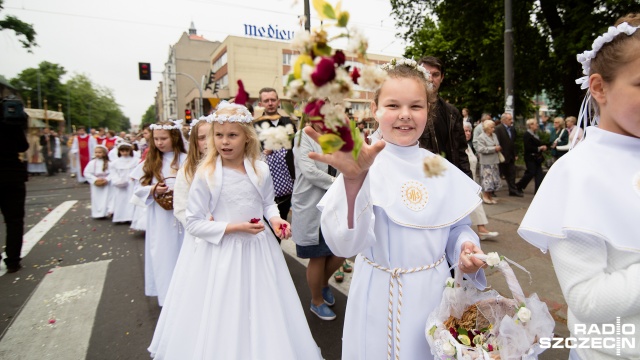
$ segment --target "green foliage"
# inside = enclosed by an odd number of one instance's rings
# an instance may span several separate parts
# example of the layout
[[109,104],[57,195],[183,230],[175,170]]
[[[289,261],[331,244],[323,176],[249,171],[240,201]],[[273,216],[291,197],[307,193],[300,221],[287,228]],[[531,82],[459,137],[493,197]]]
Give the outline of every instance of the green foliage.
[[[36,33],[32,25],[24,22],[20,20],[16,17],[11,15],[7,15],[4,19],[0,19],[0,31],[5,30],[12,30],[19,36],[25,37],[18,40],[22,43],[23,48],[27,48],[30,53],[31,52],[31,48],[37,46],[35,39]],[[4,0],[0,0],[0,10],[4,9],[3,8],[3,4]]]
[[153,124],[156,122],[155,105],[150,105],[147,109],[142,118],[141,123],[141,127],[145,125],[146,124]]
[[[406,50],[405,56],[417,59],[426,55],[438,56],[446,63],[445,78],[439,94],[458,107],[468,107],[474,118],[478,118],[481,112],[500,113],[504,107],[504,0],[477,0],[472,2],[460,0],[391,0],[396,23],[406,32],[400,34],[410,45]],[[580,65],[576,60],[576,54],[591,48],[592,41],[618,18],[628,13],[640,11],[640,5],[637,0],[521,0],[512,2],[512,17],[514,44],[515,107],[518,114],[529,118],[534,110],[531,99],[544,90],[556,102],[563,107],[559,112],[567,115],[577,115],[583,94],[575,83],[581,71]]]
[[40,79],[40,91],[44,106],[44,99],[48,100],[48,109],[58,111],[58,104],[62,104],[62,109],[65,114],[66,118],[71,118],[72,125],[83,125],[87,127],[106,127],[116,130],[127,130],[131,127],[130,121],[123,113],[116,101],[111,90],[96,85],[85,75],[76,74],[64,84],[60,81],[67,71],[60,65],[44,61],[39,64],[38,68],[29,68],[24,70],[9,82],[18,90],[25,101],[30,100],[32,108],[38,108],[38,75]]

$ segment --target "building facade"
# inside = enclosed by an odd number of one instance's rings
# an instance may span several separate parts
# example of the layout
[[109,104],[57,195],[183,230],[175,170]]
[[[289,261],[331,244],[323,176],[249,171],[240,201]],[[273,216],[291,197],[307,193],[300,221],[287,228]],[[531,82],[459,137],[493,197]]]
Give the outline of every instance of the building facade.
[[[157,120],[180,119],[184,117],[190,101],[186,100],[187,96],[192,90],[202,88],[203,76],[207,76],[210,68],[211,53],[221,44],[217,41],[210,41],[198,35],[193,22],[188,33],[183,33],[178,42],[170,46],[168,56],[156,96],[156,112]],[[191,108],[193,116],[199,115],[199,107]]]

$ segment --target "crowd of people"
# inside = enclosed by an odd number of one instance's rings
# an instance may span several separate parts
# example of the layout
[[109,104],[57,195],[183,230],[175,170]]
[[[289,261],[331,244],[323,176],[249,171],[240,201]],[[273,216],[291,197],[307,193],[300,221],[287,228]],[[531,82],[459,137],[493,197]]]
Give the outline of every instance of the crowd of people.
[[[550,253],[569,309],[569,325],[613,324],[617,320],[640,327],[639,288],[635,286],[640,270],[635,222],[640,209],[640,137],[639,74],[640,18],[636,13],[619,21],[597,48],[580,58],[586,75],[579,81],[588,92],[586,108],[595,109],[595,113],[551,120],[549,144],[540,140],[538,120],[528,119],[521,136],[514,128],[512,114],[504,113],[495,121],[487,113],[473,124],[468,108],[460,112],[437,94],[446,74],[442,60],[427,55],[418,62],[391,63],[386,69],[388,76],[371,102],[378,128],[368,136],[357,158],[346,152],[323,154],[318,142],[322,128],[313,123],[297,132],[293,149],[269,150],[260,141],[255,127],[293,126],[291,119],[278,113],[279,97],[273,88],[260,89],[259,98],[265,114],[255,119],[244,104],[222,102],[213,113],[186,126],[180,121],[163,121],[143,130],[145,141],[123,134],[87,134],[82,126],[71,138],[46,130],[38,139],[47,174],[56,173],[55,159],[61,159],[65,142],[77,179],[91,184],[92,216],[139,224],[145,232],[145,294],[157,297],[162,310],[149,351],[157,359],[322,359],[321,353],[313,338],[278,242],[293,236],[298,256],[310,259],[306,275],[312,299],[309,310],[325,321],[337,317],[329,308],[336,302],[327,280],[354,255],[356,272],[350,288],[343,335],[342,358],[351,359],[424,358],[432,352],[424,336],[427,317],[441,302],[443,287],[454,265],[481,290],[486,284],[479,240],[499,236],[489,228],[483,206],[496,204],[495,194],[506,180],[510,196],[520,197],[532,179],[535,195],[518,232],[527,241]],[[571,349],[571,359],[616,358],[615,349]],[[445,172],[427,178],[418,163],[442,156]],[[522,136],[525,174],[516,182],[517,137]],[[545,176],[542,167],[547,152],[556,161]],[[622,349],[627,359],[638,355],[631,349]]]

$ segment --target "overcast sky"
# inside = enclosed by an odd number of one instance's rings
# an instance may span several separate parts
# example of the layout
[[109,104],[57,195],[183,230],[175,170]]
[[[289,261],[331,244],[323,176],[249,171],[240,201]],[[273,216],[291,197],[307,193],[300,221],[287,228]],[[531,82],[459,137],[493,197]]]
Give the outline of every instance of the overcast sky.
[[[303,13],[303,1],[299,0],[295,6],[293,0],[51,0],[5,0],[0,19],[10,14],[32,25],[37,33],[36,40],[39,46],[29,53],[22,47],[13,31],[5,30],[0,32],[0,74],[10,80],[26,68],[35,68],[42,60],[62,65],[68,72],[63,82],[76,73],[86,74],[96,84],[112,90],[125,115],[134,123],[139,123],[146,109],[153,104],[156,91],[161,75],[154,72],[163,70],[170,45],[175,44],[193,21],[199,35],[211,41],[222,41],[229,35],[244,36],[244,23],[259,26],[277,25],[279,29],[294,31],[298,29],[297,17]],[[404,41],[395,37],[396,31],[389,0],[343,0],[342,8],[351,14],[350,24],[362,28],[370,41],[369,53],[399,56],[404,52]],[[154,73],[152,81],[138,81],[138,62],[150,62]],[[312,27],[319,23],[312,7]]]

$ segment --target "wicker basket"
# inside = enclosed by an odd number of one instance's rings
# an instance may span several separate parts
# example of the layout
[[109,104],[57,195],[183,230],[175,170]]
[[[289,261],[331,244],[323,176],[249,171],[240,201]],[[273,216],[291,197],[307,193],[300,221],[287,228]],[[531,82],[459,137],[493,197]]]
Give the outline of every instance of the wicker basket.
[[162,194],[157,194],[156,189],[159,184],[166,184],[166,180],[172,178],[176,177],[167,177],[161,182],[156,183],[152,189],[153,198],[156,203],[165,210],[173,210],[173,197],[174,193],[172,189]]
[[108,184],[108,180],[105,178],[98,178],[93,184],[98,187],[102,187]]

